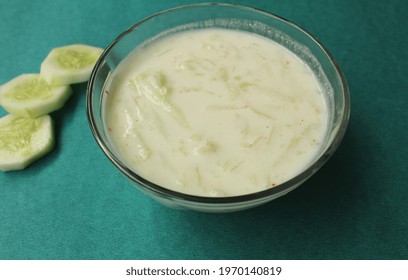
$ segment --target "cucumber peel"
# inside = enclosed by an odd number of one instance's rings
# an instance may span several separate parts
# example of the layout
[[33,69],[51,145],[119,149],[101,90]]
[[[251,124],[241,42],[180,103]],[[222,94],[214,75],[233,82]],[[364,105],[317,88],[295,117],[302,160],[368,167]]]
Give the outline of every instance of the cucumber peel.
[[80,83],[88,80],[91,74],[93,68],[96,62],[102,53],[103,49],[91,46],[80,44],[75,44],[52,49],[41,65],[40,75],[50,84],[53,85],[63,85]]
[[23,169],[39,158],[51,151],[54,145],[54,134],[51,116],[45,115],[35,118],[20,117],[12,114],[8,114],[0,119],[0,171],[10,171]]
[[3,85],[0,89],[0,103],[4,108],[7,111],[17,116],[35,118],[42,115],[47,114],[62,107],[66,101],[71,96],[72,91],[69,85],[59,86],[52,86],[45,81],[39,74],[22,74]]

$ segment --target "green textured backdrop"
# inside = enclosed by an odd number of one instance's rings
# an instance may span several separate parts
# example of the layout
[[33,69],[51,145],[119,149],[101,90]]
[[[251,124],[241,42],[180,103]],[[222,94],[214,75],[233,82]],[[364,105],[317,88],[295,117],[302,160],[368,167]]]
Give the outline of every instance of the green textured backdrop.
[[[57,144],[53,152],[21,172],[0,173],[0,259],[408,259],[408,133],[407,129],[408,85],[408,22],[407,17],[408,1],[400,0],[380,1],[358,0],[277,0],[273,1],[235,1],[235,3],[250,5],[275,13],[300,25],[316,36],[331,52],[344,72],[350,87],[352,106],[350,126],[338,151],[320,171],[302,186],[288,195],[259,208],[239,213],[213,215],[167,209],[144,195],[130,185],[109,162],[98,147],[90,132],[85,112],[85,84],[74,86],[75,93],[63,109],[52,114],[55,121]],[[143,18],[161,10],[195,1],[37,0],[0,0],[0,85],[22,73],[38,73],[40,64],[51,48],[74,43],[81,43],[105,47],[122,31]],[[0,117],[6,114],[0,108]]]

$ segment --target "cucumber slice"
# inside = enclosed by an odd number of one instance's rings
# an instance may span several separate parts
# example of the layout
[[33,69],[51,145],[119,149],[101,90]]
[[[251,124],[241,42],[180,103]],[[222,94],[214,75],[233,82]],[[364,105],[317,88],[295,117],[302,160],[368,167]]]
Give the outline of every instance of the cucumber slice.
[[87,81],[97,60],[103,52],[103,49],[91,46],[79,44],[71,45],[52,49],[46,58],[42,63],[40,72],[43,77],[49,84],[56,85],[62,85],[79,83]]
[[0,90],[0,103],[4,108],[7,111],[18,116],[35,118],[42,115],[47,114],[62,107],[67,99],[69,98],[72,93],[70,86],[51,86],[38,74],[24,74],[15,78],[2,86]]
[[0,171],[10,171],[23,169],[37,159],[51,151],[54,145],[54,137],[52,121],[51,117],[47,114],[37,118],[29,118],[16,116],[12,114],[10,114],[0,118]]

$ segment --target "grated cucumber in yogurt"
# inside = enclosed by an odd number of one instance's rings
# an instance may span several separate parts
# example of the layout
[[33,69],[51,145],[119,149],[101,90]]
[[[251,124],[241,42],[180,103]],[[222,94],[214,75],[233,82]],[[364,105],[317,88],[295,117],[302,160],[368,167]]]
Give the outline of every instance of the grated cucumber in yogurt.
[[135,51],[119,65],[110,78],[105,89],[108,93],[104,108],[104,119],[110,140],[129,167],[148,180],[170,189],[184,193],[202,196],[234,196],[257,192],[279,185],[301,172],[315,156],[325,135],[327,112],[321,86],[312,72],[299,58],[285,48],[268,39],[241,31],[210,28],[205,30],[183,31],[160,39]]

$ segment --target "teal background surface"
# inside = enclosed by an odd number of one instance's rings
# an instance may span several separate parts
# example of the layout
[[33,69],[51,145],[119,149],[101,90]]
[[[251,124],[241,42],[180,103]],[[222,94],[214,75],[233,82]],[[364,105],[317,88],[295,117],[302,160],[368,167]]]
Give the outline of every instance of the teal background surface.
[[[408,16],[408,1],[399,0],[379,1],[357,0],[275,0],[271,1],[226,1],[256,7],[277,14],[298,24],[316,36],[332,53],[347,78],[351,94],[351,117],[349,127],[342,144],[336,153],[321,170],[297,190],[268,204],[248,211],[226,214],[210,214],[182,211],[165,208],[130,185],[107,159],[97,145],[89,129],[85,109],[86,84],[72,86],[75,93],[61,110],[51,114],[55,122],[56,146],[52,152],[23,171],[4,173],[0,172],[0,259],[408,259],[408,112]],[[52,48],[75,43],[81,43],[105,47],[122,31],[149,15],[171,7],[193,3],[198,1],[34,0],[0,1],[0,85],[20,74],[39,72],[40,64]],[[7,113],[0,108],[0,117]]]

